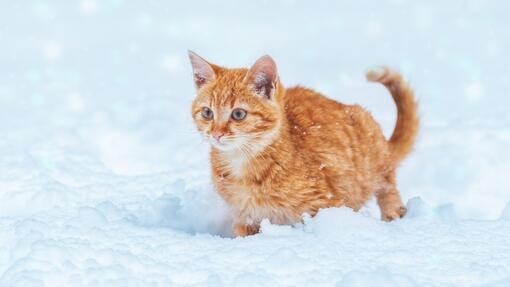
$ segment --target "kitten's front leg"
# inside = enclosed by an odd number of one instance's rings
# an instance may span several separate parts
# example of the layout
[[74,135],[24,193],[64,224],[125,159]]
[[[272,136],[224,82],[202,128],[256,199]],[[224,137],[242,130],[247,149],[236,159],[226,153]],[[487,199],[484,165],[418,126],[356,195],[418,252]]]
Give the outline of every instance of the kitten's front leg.
[[260,225],[258,224],[247,224],[243,221],[239,221],[234,224],[234,232],[236,236],[240,236],[243,237],[256,234],[259,232]]

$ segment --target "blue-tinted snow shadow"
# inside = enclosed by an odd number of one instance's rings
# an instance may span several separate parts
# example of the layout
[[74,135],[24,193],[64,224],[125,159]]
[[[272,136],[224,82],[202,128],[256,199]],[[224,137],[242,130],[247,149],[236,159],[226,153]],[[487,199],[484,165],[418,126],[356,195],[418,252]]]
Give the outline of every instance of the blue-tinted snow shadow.
[[232,220],[230,214],[226,205],[220,197],[213,191],[207,188],[201,188],[185,189],[182,183],[177,183],[179,186],[177,192],[166,193],[152,200],[149,200],[145,203],[137,210],[131,214],[130,222],[139,226],[150,228],[168,228],[194,235],[203,233],[225,237],[232,237],[232,230],[231,232]]

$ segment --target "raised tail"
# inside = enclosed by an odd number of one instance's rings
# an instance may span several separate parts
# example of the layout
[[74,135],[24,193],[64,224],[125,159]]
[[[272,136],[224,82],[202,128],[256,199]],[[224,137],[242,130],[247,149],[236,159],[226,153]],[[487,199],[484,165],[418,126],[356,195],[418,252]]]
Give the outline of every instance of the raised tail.
[[419,126],[418,105],[416,101],[412,90],[400,74],[384,67],[382,68],[377,68],[367,71],[366,76],[367,80],[374,82],[380,82],[389,90],[397,106],[397,119],[395,128],[391,137],[388,142],[393,156],[394,163],[397,164],[411,151],[418,133]]

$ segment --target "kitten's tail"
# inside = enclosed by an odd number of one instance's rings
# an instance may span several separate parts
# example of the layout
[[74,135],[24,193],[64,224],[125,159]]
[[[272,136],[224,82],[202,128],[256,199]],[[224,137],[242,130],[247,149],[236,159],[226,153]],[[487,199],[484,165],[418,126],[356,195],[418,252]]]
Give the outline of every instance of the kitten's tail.
[[419,124],[418,105],[415,99],[413,91],[402,77],[401,75],[385,67],[368,70],[366,74],[366,77],[368,81],[383,83],[390,92],[397,106],[397,119],[395,128],[389,142],[390,148],[393,155],[394,163],[397,164],[411,151],[418,133]]

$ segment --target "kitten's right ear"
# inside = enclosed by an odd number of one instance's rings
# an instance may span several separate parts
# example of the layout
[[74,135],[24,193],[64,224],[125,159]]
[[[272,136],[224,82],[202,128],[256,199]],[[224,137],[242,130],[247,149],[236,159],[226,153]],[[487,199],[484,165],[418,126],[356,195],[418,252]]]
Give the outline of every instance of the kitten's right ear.
[[189,57],[193,70],[194,81],[197,88],[198,89],[207,83],[213,81],[216,77],[214,70],[211,64],[210,64],[205,60],[192,51],[188,50]]

